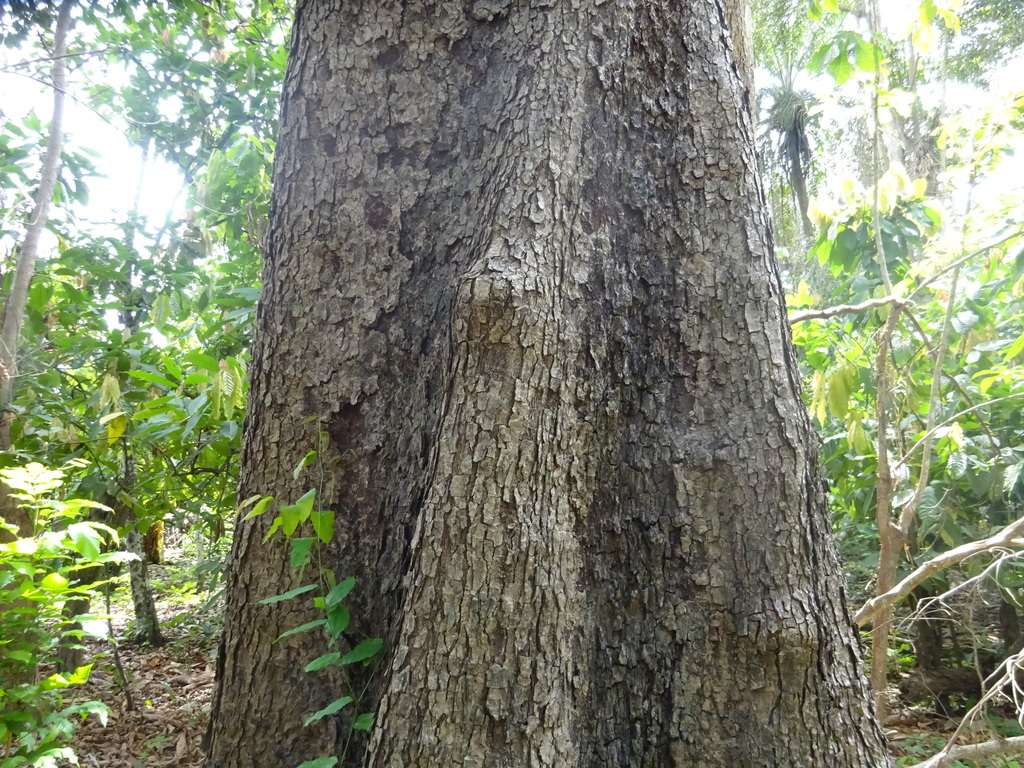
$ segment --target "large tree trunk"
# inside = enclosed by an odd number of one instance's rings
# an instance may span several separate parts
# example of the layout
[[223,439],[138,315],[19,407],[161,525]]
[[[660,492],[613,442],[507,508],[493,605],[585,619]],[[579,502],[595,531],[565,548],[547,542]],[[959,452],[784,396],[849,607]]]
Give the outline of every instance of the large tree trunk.
[[[287,83],[243,464],[242,497],[263,493],[291,502],[309,487],[291,469],[327,436],[320,502],[338,511],[340,531],[324,565],[357,579],[352,637],[382,635],[390,654],[378,673],[350,681],[379,719],[367,746],[355,739],[343,766],[878,766],[887,764],[881,732],[872,721],[833,551],[811,429],[803,407],[756,172],[751,126],[717,2],[345,2],[300,2]],[[350,720],[338,715],[303,730],[302,718],[348,690],[340,679],[300,668],[323,650],[307,633],[273,643],[279,633],[316,617],[296,600],[265,606],[256,601],[298,585],[284,546],[262,542],[269,520],[256,517],[236,529],[208,767],[283,766],[344,751]]]

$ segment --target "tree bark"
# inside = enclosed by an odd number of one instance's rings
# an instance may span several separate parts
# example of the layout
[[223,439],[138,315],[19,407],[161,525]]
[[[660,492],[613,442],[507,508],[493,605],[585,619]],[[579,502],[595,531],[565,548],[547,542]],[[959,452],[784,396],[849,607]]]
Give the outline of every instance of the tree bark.
[[312,448],[322,450],[318,503],[335,509],[340,523],[324,564],[340,578],[356,576],[350,639],[380,635],[390,650],[384,666],[347,681],[378,719],[367,743],[349,740],[347,709],[303,730],[302,719],[347,691],[345,680],[300,668],[324,650],[310,634],[274,639],[317,615],[297,600],[264,606],[257,601],[299,585],[283,545],[263,542],[269,519],[238,522],[231,560],[227,614],[209,742],[208,768],[290,765],[333,753],[347,766],[878,766],[888,764],[882,735],[872,718],[832,544],[812,431],[803,405],[756,170],[751,125],[718,2],[420,2],[356,4],[309,0],[298,7],[277,158],[275,198],[253,364],[240,493],[294,501],[310,484],[291,471]]

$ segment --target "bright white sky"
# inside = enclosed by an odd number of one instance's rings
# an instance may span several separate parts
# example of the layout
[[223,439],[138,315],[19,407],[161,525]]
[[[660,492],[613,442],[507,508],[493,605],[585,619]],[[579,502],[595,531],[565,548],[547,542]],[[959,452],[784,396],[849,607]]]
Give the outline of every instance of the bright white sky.
[[[90,149],[98,153],[93,159],[100,176],[89,178],[90,204],[85,212],[86,219],[97,224],[124,220],[130,209],[138,180],[142,156],[141,148],[130,144],[125,137],[122,125],[112,124],[74,98],[66,98],[64,122],[67,149]],[[182,177],[173,166],[160,158],[151,157],[147,165],[140,205],[140,214],[158,227],[173,209],[176,218],[183,215]],[[0,90],[3,115],[18,122],[32,110],[46,124],[50,120],[53,108],[52,91],[41,83],[19,74],[0,71]],[[0,66],[17,61],[7,52],[0,50]],[[72,71],[69,81],[69,95],[75,95],[75,75]]]

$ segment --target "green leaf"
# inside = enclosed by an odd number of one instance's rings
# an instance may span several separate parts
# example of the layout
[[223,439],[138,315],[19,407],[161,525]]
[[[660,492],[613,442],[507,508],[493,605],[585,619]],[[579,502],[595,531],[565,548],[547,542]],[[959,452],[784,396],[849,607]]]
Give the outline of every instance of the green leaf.
[[356,718],[352,726],[353,730],[366,731],[370,730],[372,728],[374,721],[374,713],[363,713]]
[[338,757],[331,756],[329,757],[323,757],[312,760],[305,761],[296,768],[332,768],[337,765],[339,761]]
[[318,619],[304,624],[281,633],[275,641],[276,642],[284,638],[304,632],[314,628],[327,625],[326,619]]
[[335,639],[346,629],[350,622],[350,613],[347,607],[343,605],[339,605],[332,608],[327,611],[327,630],[330,637]]
[[293,479],[297,479],[303,469],[313,463],[317,456],[317,451],[311,449],[296,466],[293,471]]
[[335,512],[332,510],[320,510],[311,513],[311,521],[315,532],[320,541],[325,544],[329,543],[332,539],[334,534],[335,518]]
[[952,477],[958,478],[963,476],[967,470],[968,462],[966,452],[957,450],[950,453],[947,463],[947,470]]
[[83,684],[88,680],[93,664],[88,664],[77,668],[74,673],[68,676],[69,683],[74,684]]
[[355,584],[355,577],[349,577],[340,583],[335,587],[325,596],[324,601],[325,606],[330,607],[340,603],[351,591]]
[[41,580],[40,585],[44,590],[55,592],[63,592],[69,587],[69,580],[61,574],[55,572],[47,575]]
[[161,361],[168,372],[176,379],[181,379],[182,373],[181,369],[173,358],[173,356],[169,354],[161,355]]
[[309,672],[317,671],[337,662],[341,656],[341,654],[337,652],[329,652],[331,653],[324,654],[310,662],[305,666],[304,671]]
[[176,389],[177,385],[169,379],[156,373],[142,370],[129,371],[129,376],[143,381],[172,389]]
[[185,355],[184,359],[189,362],[214,374],[218,373],[220,369],[219,362],[212,357],[198,350],[195,350]]
[[832,61],[827,68],[828,74],[833,77],[837,85],[841,85],[847,81],[853,72],[853,67],[848,57],[847,51],[844,48]]
[[1016,487],[1020,475],[1023,464],[1017,463],[1006,467],[1003,480],[1003,489],[1006,494],[1012,493]]
[[322,718],[336,713],[355,700],[348,696],[337,699],[326,707],[320,710],[305,720],[303,725],[307,726],[314,722],[318,721]]
[[282,521],[282,528],[286,536],[291,537],[299,525],[309,519],[312,509],[316,494],[316,489],[310,489],[292,505],[288,505],[282,506],[280,514]]
[[311,548],[316,539],[309,537],[302,538],[296,538],[292,540],[292,544],[290,558],[290,563],[293,568],[299,568],[309,563]]
[[239,512],[254,501],[258,500],[254,507],[242,520],[248,520],[263,514],[274,499],[269,496],[259,496],[257,495],[245,500],[238,509]]
[[270,527],[264,537],[264,541],[269,540],[274,533],[281,527],[282,523],[282,519],[279,515],[273,519]]
[[97,531],[86,523],[74,523],[68,527],[67,532],[74,544],[74,549],[87,560],[95,560],[99,557],[102,544],[102,540]]
[[258,601],[262,604],[270,604],[285,601],[310,591],[316,588],[316,584],[311,584],[292,589],[284,593]]
[[1021,334],[1010,347],[1005,350],[1003,354],[1004,359],[1008,362],[1024,351],[1024,334]]
[[340,659],[340,665],[346,665],[369,660],[378,655],[383,647],[383,641],[381,638],[365,639]]

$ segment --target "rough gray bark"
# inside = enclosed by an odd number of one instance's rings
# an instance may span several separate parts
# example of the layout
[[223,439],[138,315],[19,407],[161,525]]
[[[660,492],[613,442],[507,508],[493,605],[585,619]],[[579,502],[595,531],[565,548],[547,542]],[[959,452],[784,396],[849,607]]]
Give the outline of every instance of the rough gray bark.
[[[833,551],[812,433],[803,405],[756,172],[751,125],[717,1],[343,3],[309,0],[299,4],[277,158],[275,197],[254,360],[240,494],[294,500],[309,487],[291,471],[307,451],[326,445],[321,500],[339,513],[339,534],[326,563],[340,577],[356,575],[353,633],[385,636],[391,653],[378,673],[350,681],[379,718],[368,745],[355,741],[343,766],[882,766],[888,759],[868,701]],[[209,738],[209,768],[289,765],[344,750],[349,722],[341,716],[303,730],[301,719],[346,691],[341,679],[301,673],[301,666],[324,650],[305,635],[274,642],[279,633],[314,617],[296,601],[267,606],[256,601],[297,585],[283,546],[262,543],[269,520],[257,518],[236,528],[218,686]]]
[[755,61],[753,31],[753,9],[750,0],[723,0],[725,19],[731,35],[733,46],[732,51],[734,61],[746,91],[745,96],[755,125],[757,116],[756,95],[754,79],[754,67]]

